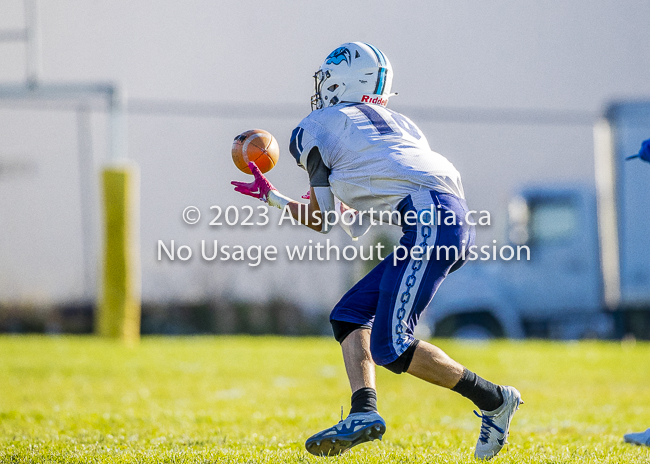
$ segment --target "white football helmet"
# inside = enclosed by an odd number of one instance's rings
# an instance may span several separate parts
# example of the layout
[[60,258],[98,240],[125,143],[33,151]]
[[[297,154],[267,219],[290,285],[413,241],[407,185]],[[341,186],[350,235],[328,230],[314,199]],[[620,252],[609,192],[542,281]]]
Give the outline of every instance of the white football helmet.
[[357,42],[343,44],[332,52],[328,56],[315,74],[315,93],[311,99],[312,111],[344,102],[371,103],[386,106],[389,97],[395,94],[390,94],[392,83],[392,68],[389,61],[379,49],[369,44]]

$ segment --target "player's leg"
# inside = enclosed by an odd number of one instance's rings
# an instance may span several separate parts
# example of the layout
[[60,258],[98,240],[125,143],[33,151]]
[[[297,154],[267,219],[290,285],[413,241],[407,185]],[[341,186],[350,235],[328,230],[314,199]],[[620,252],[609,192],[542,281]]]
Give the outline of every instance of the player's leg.
[[[346,371],[350,384],[351,390],[353,394],[358,391],[365,388],[375,390],[375,365],[370,353],[370,336],[371,332],[370,328],[361,327],[355,330],[346,337],[341,344]],[[355,412],[355,405],[353,400],[351,412]]]
[[311,454],[330,456],[337,455],[361,443],[382,437],[386,429],[385,423],[377,411],[377,397],[375,387],[375,366],[370,353],[370,335],[379,293],[378,284],[386,264],[382,262],[345,294],[332,311],[331,322],[335,338],[341,345],[346,369],[352,393],[350,412],[346,419],[342,419],[339,423],[312,436],[305,443],[306,448]]
[[[451,215],[463,218],[466,208],[464,202],[449,195],[433,194],[432,199],[443,214],[440,223],[433,227],[419,221],[414,227],[406,228],[401,244],[408,248],[417,245],[424,248],[434,246],[434,253],[419,260],[406,258],[401,264],[387,269],[380,285],[379,301],[371,336],[371,353],[376,364],[381,365],[396,373],[408,372],[431,383],[452,389],[473,401],[482,411],[483,422],[475,456],[482,458],[489,458],[495,455],[504,444],[510,421],[521,400],[519,393],[513,387],[501,387],[483,379],[459,364],[437,347],[414,338],[413,332],[421,313],[428,304],[447,274],[461,266],[455,256],[447,256],[445,251],[439,256],[435,251],[442,246],[461,248],[473,243],[473,229],[459,221],[455,224],[445,225],[445,218]],[[404,209],[419,211],[428,209],[427,197],[420,193],[412,196]]]
[[[336,339],[341,343],[346,367],[352,391],[352,405],[349,416],[338,424],[307,439],[306,447],[312,454],[331,455],[338,454],[361,442],[380,437],[385,430],[385,424],[376,411],[376,399],[374,369],[375,364],[371,356],[371,339],[375,331],[370,329],[374,323],[375,313],[380,303],[380,295],[389,295],[392,289],[409,271],[409,260],[394,261],[392,253],[347,293],[335,307],[330,318]],[[415,238],[414,234],[408,233],[401,243],[412,247]],[[350,430],[358,429],[351,437]]]
[[424,341],[418,341],[412,360],[406,372],[427,382],[447,388],[457,392],[469,399],[480,409],[484,411],[494,411],[504,404],[503,388],[478,376],[451,358],[439,348]]
[[[412,358],[406,372],[430,383],[451,389],[457,385],[463,374],[465,368],[446,354],[443,350],[431,344],[419,339]],[[496,399],[500,402],[500,397]]]
[[374,320],[379,294],[379,284],[388,263],[385,259],[376,266],[344,295],[331,312],[330,319],[335,338],[341,345],[346,370],[350,383],[352,394],[362,388],[375,388],[375,364],[370,354],[370,330]]
[[[371,337],[371,354],[376,364],[383,366],[396,373],[406,372],[411,364],[419,342],[412,334],[422,312],[431,299],[457,259],[454,251],[437,259],[437,254],[426,251],[430,248],[434,249],[441,245],[454,245],[462,240],[469,243],[472,231],[470,226],[466,224],[448,235],[438,222],[445,216],[438,217],[439,202],[436,196],[427,191],[422,191],[408,196],[400,205],[400,213],[404,219],[402,229],[404,234],[400,242],[401,249],[394,253],[395,259],[391,266],[386,267],[379,286],[379,297]],[[438,367],[441,376],[453,378],[458,369],[447,356],[438,357],[445,362]],[[413,257],[410,252],[417,245],[422,253]],[[424,216],[420,211],[431,211],[432,203],[435,214]],[[453,372],[443,371],[447,363]]]

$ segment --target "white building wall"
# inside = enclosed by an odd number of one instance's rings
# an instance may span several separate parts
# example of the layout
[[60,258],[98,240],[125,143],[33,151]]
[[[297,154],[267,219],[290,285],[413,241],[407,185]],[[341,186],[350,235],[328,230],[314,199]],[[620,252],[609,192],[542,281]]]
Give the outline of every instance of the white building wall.
[[[270,177],[277,187],[297,199],[307,189],[307,175],[296,167],[287,150],[290,131],[309,110],[313,73],[325,56],[343,41],[362,40],[378,45],[389,57],[395,70],[393,107],[410,115],[426,134],[433,149],[449,157],[461,171],[470,207],[491,211],[494,226],[479,230],[479,241],[502,240],[507,199],[513,190],[525,183],[559,181],[593,183],[593,148],[590,122],[612,98],[650,98],[648,27],[650,2],[589,0],[535,2],[493,1],[346,2],[160,1],[129,1],[93,2],[63,0],[41,3],[44,82],[113,81],[125,86],[134,110],[129,117],[129,155],[140,164],[142,177],[141,234],[144,298],[150,301],[185,300],[226,297],[262,300],[281,295],[310,307],[331,307],[349,283],[352,267],[344,263],[316,264],[279,262],[254,268],[241,264],[206,264],[195,258],[186,263],[160,263],[155,259],[157,239],[193,244],[215,238],[231,244],[275,244],[281,252],[285,244],[330,238],[342,245],[350,243],[338,232],[326,238],[306,230],[228,228],[219,232],[205,225],[187,226],[180,219],[183,207],[194,204],[206,212],[210,205],[257,205],[232,191],[228,181],[243,177],[230,162],[230,146],[233,136],[254,126],[272,131],[282,147],[281,161]],[[75,112],[0,102],[0,302],[45,303],[80,300],[86,284],[94,288],[97,270],[84,268]],[[166,114],[143,112],[143,105],[152,101],[246,104],[236,118],[216,107],[192,116],[179,114],[177,108]],[[0,43],[0,83],[22,80],[24,61],[21,45]],[[95,165],[100,166],[105,159],[105,118],[99,110],[92,116]],[[19,0],[7,0],[0,27],[22,27],[22,7]],[[270,116],[267,108],[277,108],[278,117]]]

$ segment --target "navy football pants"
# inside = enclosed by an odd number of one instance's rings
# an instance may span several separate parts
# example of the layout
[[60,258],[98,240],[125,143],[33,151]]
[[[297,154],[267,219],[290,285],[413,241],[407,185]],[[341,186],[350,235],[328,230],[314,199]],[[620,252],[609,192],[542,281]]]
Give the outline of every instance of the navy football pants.
[[[417,244],[425,251],[421,259],[413,259],[410,254],[394,263],[393,252],[388,256],[345,294],[333,309],[330,320],[354,323],[371,328],[371,354],[376,365],[386,365],[396,360],[414,341],[413,331],[423,310],[427,307],[445,277],[463,265],[462,250],[474,244],[475,228],[465,221],[468,209],[465,201],[451,194],[444,194],[433,191],[421,191],[405,197],[398,206],[402,221],[403,235],[399,243],[410,251]],[[399,258],[406,255],[403,249],[397,253]],[[435,213],[432,221],[430,213],[433,204]],[[428,258],[427,247],[434,247]],[[448,246],[449,254],[444,250],[441,246]],[[415,211],[417,216],[412,213],[405,217],[408,211]],[[409,218],[410,225],[404,220]]]

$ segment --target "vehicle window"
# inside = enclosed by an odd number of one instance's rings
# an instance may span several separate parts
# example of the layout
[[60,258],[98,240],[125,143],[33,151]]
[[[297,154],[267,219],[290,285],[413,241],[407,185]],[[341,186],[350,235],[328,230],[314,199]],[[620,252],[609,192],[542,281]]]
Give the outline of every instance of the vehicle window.
[[551,202],[538,202],[531,204],[530,219],[530,236],[533,241],[555,241],[569,239],[575,234],[578,228],[578,217],[576,208],[570,201],[553,201]]

